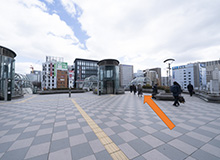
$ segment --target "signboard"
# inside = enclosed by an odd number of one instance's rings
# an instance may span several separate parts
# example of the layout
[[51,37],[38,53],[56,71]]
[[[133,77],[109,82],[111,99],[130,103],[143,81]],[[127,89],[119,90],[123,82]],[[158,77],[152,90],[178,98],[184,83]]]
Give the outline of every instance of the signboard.
[[67,70],[68,69],[68,65],[67,62],[57,62],[56,69],[59,70]]
[[68,69],[68,65],[67,62],[58,62],[54,64],[54,76],[56,76],[57,69],[58,70],[67,70]]
[[172,67],[172,70],[174,70],[186,68],[186,66],[184,65],[180,66],[176,66]]

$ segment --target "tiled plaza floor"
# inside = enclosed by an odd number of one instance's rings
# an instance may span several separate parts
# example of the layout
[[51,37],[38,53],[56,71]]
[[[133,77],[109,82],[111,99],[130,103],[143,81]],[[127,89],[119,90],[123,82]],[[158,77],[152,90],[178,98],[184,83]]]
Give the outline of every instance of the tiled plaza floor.
[[112,159],[109,152],[102,144],[97,136],[90,127],[72,100],[73,99],[87,114],[108,136],[116,145],[129,159],[140,160],[144,159],[155,160],[181,160],[183,159],[192,160],[196,159],[201,160],[220,160],[220,104],[208,103],[196,97],[191,97],[184,95],[186,102],[178,107],[172,106],[172,101],[155,101],[176,126],[173,130],[170,130],[147,104],[143,104],[143,99],[127,92],[125,95],[106,95],[98,96],[91,93],[72,94],[70,99],[67,94],[41,95],[34,95],[26,96],[22,99],[13,100],[10,102],[0,102],[0,160],[21,160],[25,159],[32,160],[69,160],[73,159],[104,160]]

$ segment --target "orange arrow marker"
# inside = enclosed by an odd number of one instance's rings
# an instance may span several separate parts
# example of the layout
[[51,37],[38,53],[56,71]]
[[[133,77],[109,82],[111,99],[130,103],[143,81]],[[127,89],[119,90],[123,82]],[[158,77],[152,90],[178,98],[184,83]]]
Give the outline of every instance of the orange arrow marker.
[[144,103],[147,103],[160,118],[168,127],[171,131],[175,126],[172,122],[166,115],[157,105],[151,98],[153,96],[146,96],[145,94],[144,99]]

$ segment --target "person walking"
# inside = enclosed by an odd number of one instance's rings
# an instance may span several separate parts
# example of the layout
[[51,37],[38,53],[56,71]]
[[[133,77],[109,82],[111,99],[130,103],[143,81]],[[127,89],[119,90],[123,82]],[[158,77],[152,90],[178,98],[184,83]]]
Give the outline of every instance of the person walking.
[[193,92],[194,89],[192,84],[190,82],[187,87],[187,88],[189,92],[190,96],[192,96]]
[[140,94],[141,98],[142,96],[142,87],[140,83],[138,86],[138,98]]
[[152,94],[152,98],[156,99],[155,95],[158,93],[157,83],[152,87],[153,91]]
[[133,88],[131,84],[130,87],[130,93],[132,93]]
[[136,87],[133,83],[133,87],[134,95],[135,95],[137,91]]
[[179,106],[179,101],[178,103],[179,97],[179,96],[181,93],[181,89],[179,84],[175,81],[174,80],[172,87],[171,85],[170,89],[173,94],[174,100],[174,104],[173,105],[177,107]]

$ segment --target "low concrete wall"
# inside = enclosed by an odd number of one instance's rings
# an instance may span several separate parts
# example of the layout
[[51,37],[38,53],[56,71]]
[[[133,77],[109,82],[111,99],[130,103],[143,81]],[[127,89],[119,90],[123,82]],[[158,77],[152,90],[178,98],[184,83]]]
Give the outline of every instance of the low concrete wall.
[[[37,94],[56,94],[65,93],[69,93],[69,90],[46,90],[44,91],[38,91]],[[71,90],[71,93],[83,93],[86,91],[84,90]]]
[[160,93],[156,95],[155,94],[156,99],[161,100],[173,101],[174,99],[173,95],[171,94],[173,93]]
[[220,103],[220,96],[207,94],[203,93],[199,92],[201,93],[197,92],[196,91],[196,96],[197,96],[202,99],[208,102],[219,103]]

